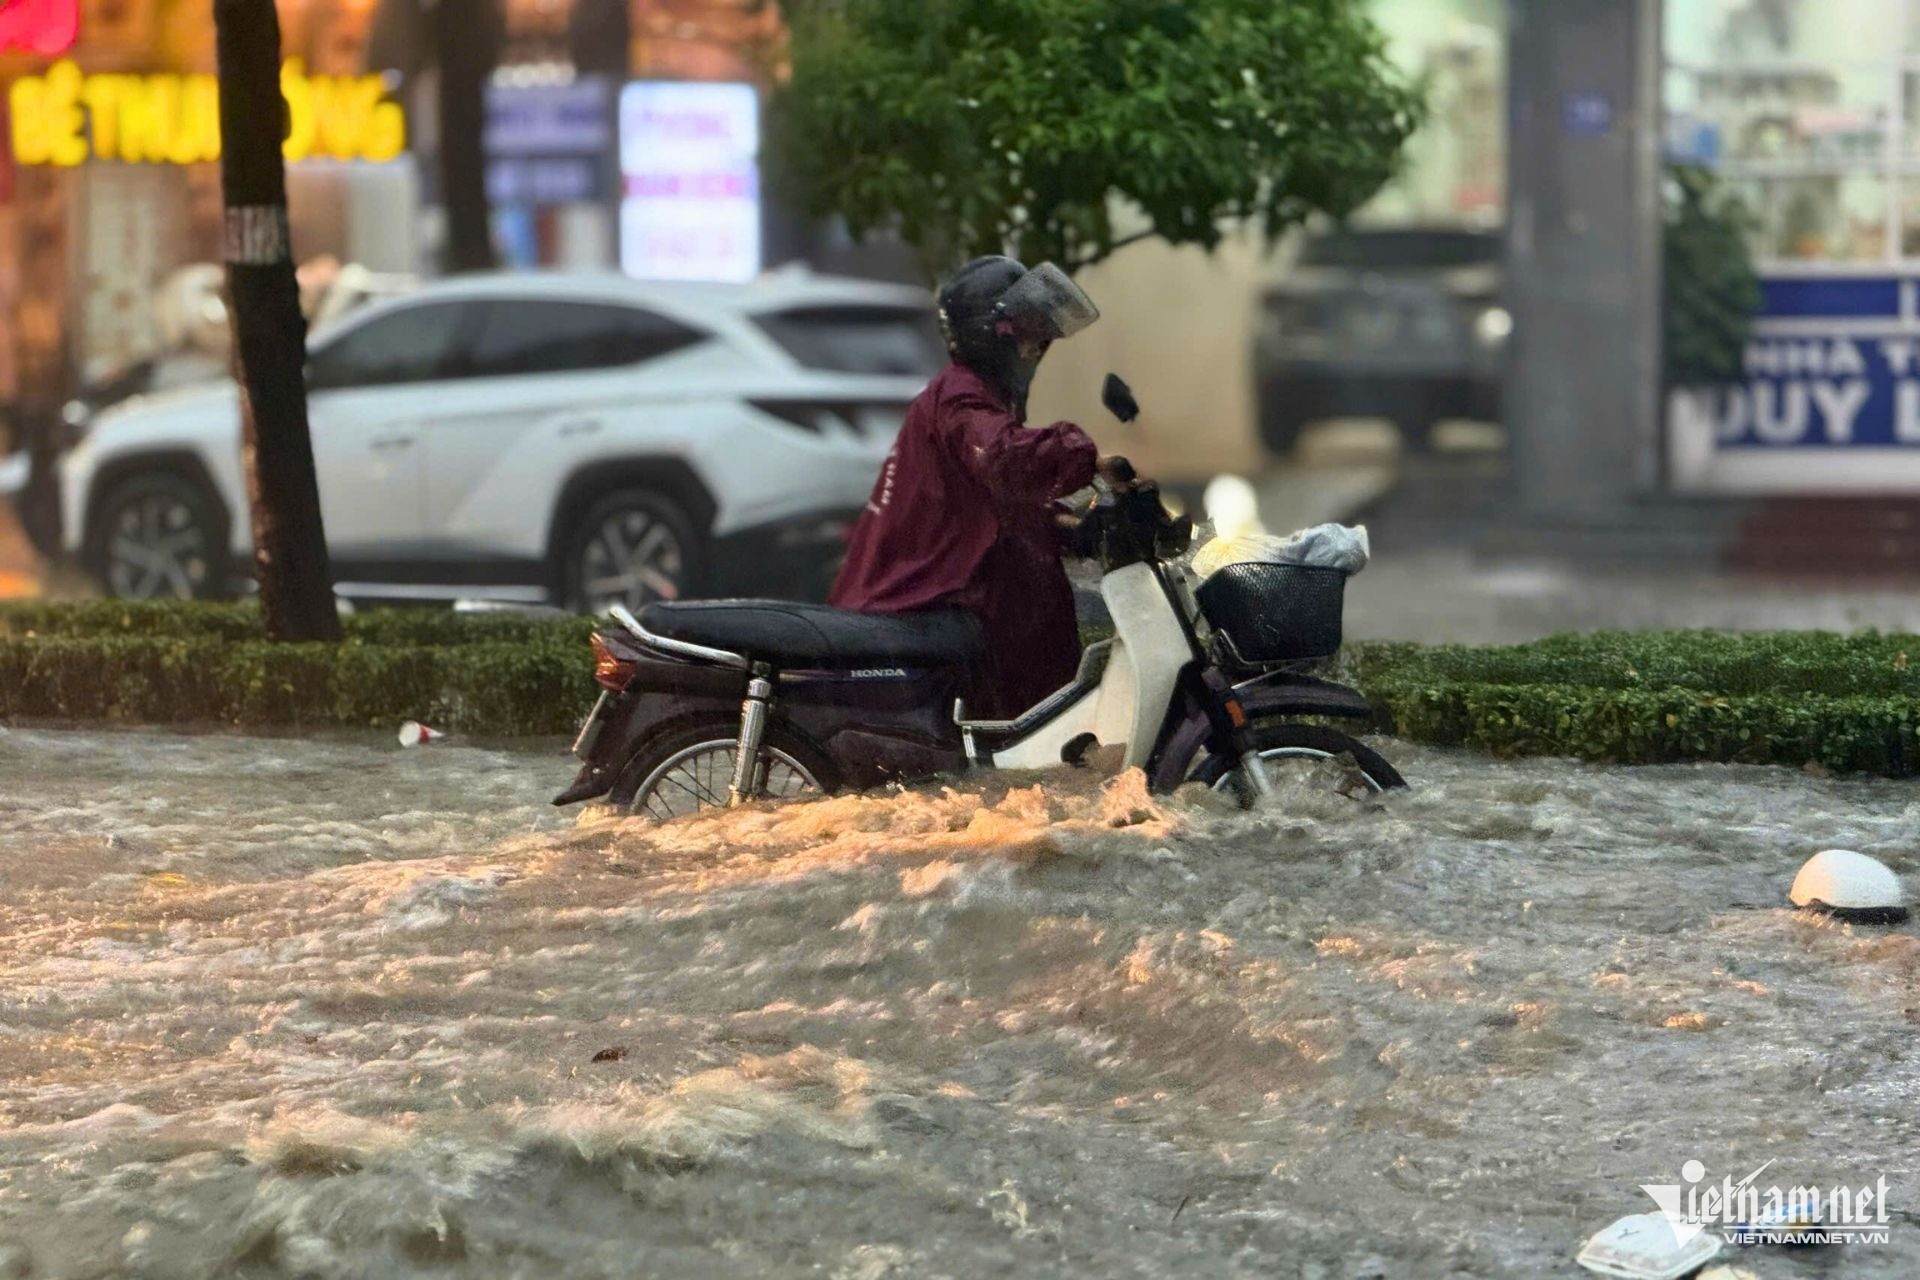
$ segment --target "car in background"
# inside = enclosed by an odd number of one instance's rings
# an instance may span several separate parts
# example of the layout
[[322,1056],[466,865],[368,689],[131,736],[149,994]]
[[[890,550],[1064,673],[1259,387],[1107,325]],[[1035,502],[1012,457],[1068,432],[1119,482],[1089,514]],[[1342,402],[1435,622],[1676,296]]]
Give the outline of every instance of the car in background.
[[[616,276],[492,275],[453,279],[360,307],[311,342],[308,369],[311,439],[337,593],[351,600],[485,598],[601,611],[608,606],[715,593],[821,596],[910,401],[945,358],[929,295],[911,287],[780,272],[747,285],[637,282]],[[236,388],[226,384],[131,400],[96,417],[60,465],[67,547],[119,598],[218,596],[244,586],[251,548]]]
[[1424,448],[1436,423],[1449,418],[1497,420],[1506,346],[1512,320],[1500,301],[1502,241],[1497,232],[1440,225],[1333,229],[1308,235],[1289,277],[1269,290],[1263,301],[1255,358],[1262,442],[1274,453],[1289,453],[1309,424],[1333,417],[1384,417],[1394,423],[1407,447]]

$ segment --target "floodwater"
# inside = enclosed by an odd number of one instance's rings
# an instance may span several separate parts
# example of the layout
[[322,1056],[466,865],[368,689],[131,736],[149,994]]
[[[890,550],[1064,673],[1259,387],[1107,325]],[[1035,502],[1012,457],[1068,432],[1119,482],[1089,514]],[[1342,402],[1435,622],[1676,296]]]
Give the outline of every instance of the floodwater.
[[1915,874],[1920,794],[1905,785],[1721,766],[1627,770],[1482,758],[1382,743],[1415,785],[1379,804],[1297,792],[1255,816],[1078,774],[749,810],[661,827],[560,814],[543,804],[571,775],[557,750],[123,733],[0,730],[0,1277],[826,1276],[850,1280],[1011,1275],[1346,1277],[1569,1275],[1581,1241],[1698,1158],[1714,1182],[1774,1160],[1759,1183],[1890,1186],[1892,1243],[1743,1253],[1758,1276],[1910,1276],[1920,1272],[1920,984],[1916,929],[1853,928],[1780,909],[1798,861],[1828,844],[1857,847]]

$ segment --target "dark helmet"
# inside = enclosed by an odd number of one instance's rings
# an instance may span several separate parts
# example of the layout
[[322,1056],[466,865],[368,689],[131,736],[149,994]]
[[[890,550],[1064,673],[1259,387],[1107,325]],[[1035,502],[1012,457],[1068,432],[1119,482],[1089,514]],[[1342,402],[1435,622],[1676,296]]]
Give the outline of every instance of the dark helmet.
[[1022,359],[1017,348],[1023,342],[1045,345],[1076,334],[1099,317],[1091,299],[1051,262],[1030,270],[1012,257],[991,256],[975,259],[957,270],[938,294],[939,319],[951,356],[998,386],[1017,413],[1024,417],[1026,392],[1039,358]]
[[974,259],[955,272],[938,294],[939,321],[951,355],[963,363],[973,364],[975,360],[990,359],[1004,341],[995,333],[998,304],[1013,284],[1026,274],[1026,267],[1011,257],[991,256]]

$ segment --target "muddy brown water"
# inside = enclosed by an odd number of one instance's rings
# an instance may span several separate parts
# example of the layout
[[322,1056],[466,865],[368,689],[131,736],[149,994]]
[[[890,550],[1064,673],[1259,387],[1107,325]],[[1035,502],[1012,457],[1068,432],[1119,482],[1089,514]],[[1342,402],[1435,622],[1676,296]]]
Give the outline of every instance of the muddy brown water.
[[1382,746],[1415,785],[1370,806],[1298,788],[1256,815],[1071,772],[738,812],[661,827],[560,814],[543,803],[570,775],[558,751],[443,745],[406,753],[383,738],[286,739],[9,730],[0,745],[0,1277],[819,1276],[1570,1276],[1579,1243],[1698,1158],[1716,1180],[1771,1160],[1781,1184],[1889,1184],[1897,1209],[1890,1245],[1741,1252],[1760,1277],[1920,1275],[1920,1076],[1917,930],[1852,928],[1781,908],[1794,868],[1819,847],[1853,846],[1914,875],[1920,798],[1910,785],[1718,766],[1626,770]]

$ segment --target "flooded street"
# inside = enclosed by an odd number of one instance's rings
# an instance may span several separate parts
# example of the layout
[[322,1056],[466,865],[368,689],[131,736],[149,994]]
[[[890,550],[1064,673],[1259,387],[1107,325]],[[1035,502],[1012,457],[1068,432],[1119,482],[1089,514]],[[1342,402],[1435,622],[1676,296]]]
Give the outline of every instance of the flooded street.
[[1489,759],[1381,743],[1414,787],[1371,807],[1314,791],[1254,816],[1068,772],[1027,787],[987,780],[651,826],[560,814],[544,803],[572,774],[556,747],[400,749],[384,736],[310,741],[14,729],[0,745],[0,1277],[817,1276],[1167,1275],[1364,1277],[1569,1275],[1579,1243],[1698,1158],[1714,1183],[1774,1159],[1762,1183],[1864,1186],[1885,1175],[1897,1208],[1891,1245],[1744,1253],[1758,1276],[1910,1276],[1920,1272],[1920,933],[1849,927],[1779,909],[1794,869],[1818,848],[1847,845],[1920,872],[1920,794],[1907,784],[1719,766],[1631,770]]

